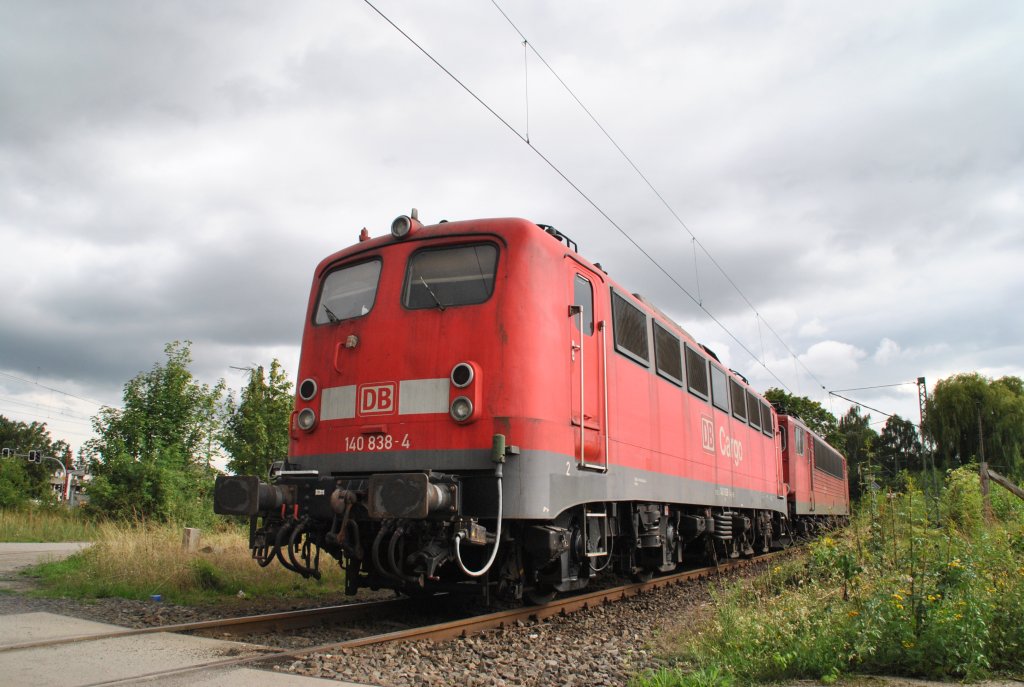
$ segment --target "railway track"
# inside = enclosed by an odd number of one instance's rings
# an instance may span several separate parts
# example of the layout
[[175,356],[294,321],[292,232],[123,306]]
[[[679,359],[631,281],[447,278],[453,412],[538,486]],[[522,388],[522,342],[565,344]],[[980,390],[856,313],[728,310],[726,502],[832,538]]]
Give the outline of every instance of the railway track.
[[369,618],[395,614],[424,605],[427,599],[396,598],[389,600],[337,605],[319,608],[165,625],[142,628],[133,628],[102,633],[79,635],[47,640],[41,640],[0,646],[0,652],[5,652],[159,633],[199,633],[216,631],[220,635],[238,636],[271,631],[285,631],[321,625],[336,625],[363,620]]
[[[269,649],[253,655],[233,657],[121,679],[92,683],[89,687],[135,684],[139,682],[229,668],[278,662],[315,654],[322,654],[386,643],[427,640],[438,641],[476,634],[525,621],[533,621],[583,610],[696,579],[723,574],[772,559],[786,552],[777,552],[755,558],[730,561],[714,566],[680,572],[643,582],[633,583],[556,600],[544,605],[507,610],[337,642],[286,649]],[[325,608],[163,626],[4,646],[0,652],[161,632],[216,632],[221,636],[225,634],[240,635],[300,628],[321,624],[340,624],[399,611],[428,600],[396,599],[392,600],[336,606]]]

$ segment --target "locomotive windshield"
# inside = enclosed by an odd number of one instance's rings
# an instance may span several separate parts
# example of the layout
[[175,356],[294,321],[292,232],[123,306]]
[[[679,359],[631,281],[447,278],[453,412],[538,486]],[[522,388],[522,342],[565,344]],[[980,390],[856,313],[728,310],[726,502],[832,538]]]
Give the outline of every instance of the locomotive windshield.
[[436,308],[443,310],[450,306],[477,304],[486,301],[493,291],[497,259],[497,247],[491,244],[478,244],[420,250],[410,258],[403,293],[403,304],[410,309]]
[[373,308],[381,267],[381,260],[372,260],[367,262],[346,266],[330,272],[323,281],[314,320],[315,324],[326,324],[365,315]]

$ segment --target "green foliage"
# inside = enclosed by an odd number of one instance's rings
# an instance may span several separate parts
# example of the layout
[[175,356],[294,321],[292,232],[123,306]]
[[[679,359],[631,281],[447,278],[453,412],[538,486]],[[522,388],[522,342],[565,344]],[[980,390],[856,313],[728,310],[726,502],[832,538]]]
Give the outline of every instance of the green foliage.
[[262,476],[266,474],[272,462],[284,459],[287,455],[289,436],[289,422],[294,403],[291,384],[278,360],[273,359],[267,376],[261,365],[250,370],[248,384],[241,394],[241,402],[236,406],[233,398],[229,397],[226,406],[224,426],[220,441],[230,456],[227,467],[233,474]]
[[665,668],[648,672],[630,682],[631,687],[731,687],[734,683],[732,677],[722,671],[718,667],[712,666],[697,669],[689,673],[685,673]]
[[850,483],[850,490],[851,498],[860,498],[860,483],[856,477],[860,472],[860,466],[867,465],[874,456],[874,449],[879,437],[878,433],[870,427],[870,414],[863,414],[859,406],[852,406],[839,422],[836,432],[829,437],[829,442],[847,457],[848,472],[851,476]]
[[30,492],[36,491],[24,461],[18,458],[0,459],[0,508],[16,508],[28,505],[30,498]]
[[859,673],[976,680],[996,673],[1024,672],[1024,502],[1007,493],[1001,497],[997,521],[986,525],[981,517],[978,476],[967,467],[950,472],[941,505],[941,527],[928,519],[924,496],[909,479],[900,493],[873,493],[862,501],[852,526],[842,533],[812,543],[805,558],[777,565],[762,577],[725,586],[718,594],[715,614],[704,631],[679,637],[674,659],[681,669],[641,684],[693,684],[689,677],[714,671],[731,676],[739,684],[814,678],[828,684],[844,674]]
[[981,427],[986,457],[992,468],[1012,478],[1021,479],[1024,475],[1024,382],[1018,377],[1004,377],[994,381],[974,372],[956,375],[938,382],[926,407],[924,434],[936,442],[937,453],[943,467],[951,468],[980,459],[979,423]]
[[[52,497],[49,484],[49,477],[57,467],[53,461],[45,461],[41,464],[32,464],[19,457],[0,459],[0,508],[20,507],[34,500],[49,501]],[[13,421],[0,415],[0,447],[12,449],[16,454],[24,455],[33,450],[41,451],[44,455],[56,458],[70,468],[72,456],[67,443],[61,440],[53,440],[44,423],[35,422],[29,423]]]
[[210,521],[212,517],[208,499],[212,477],[211,461],[215,453],[215,442],[219,428],[217,408],[224,391],[223,380],[213,387],[197,383],[189,368],[191,363],[190,343],[173,342],[165,347],[167,362],[137,376],[124,385],[123,409],[105,408],[92,420],[98,438],[86,443],[82,450],[90,459],[95,478],[90,486],[89,511],[120,518],[177,520],[196,525]]
[[778,413],[798,417],[812,431],[828,441],[837,429],[838,423],[834,415],[827,410],[818,402],[802,396],[797,396],[777,388],[771,388],[763,395],[773,405]]
[[195,583],[198,588],[204,590],[223,592],[230,588],[230,584],[218,569],[211,561],[200,558],[196,558],[191,561],[190,566],[195,579]]
[[925,467],[922,461],[922,447],[916,425],[898,415],[893,415],[887,421],[876,443],[876,456],[879,462],[891,476],[897,476],[901,470],[919,471]]

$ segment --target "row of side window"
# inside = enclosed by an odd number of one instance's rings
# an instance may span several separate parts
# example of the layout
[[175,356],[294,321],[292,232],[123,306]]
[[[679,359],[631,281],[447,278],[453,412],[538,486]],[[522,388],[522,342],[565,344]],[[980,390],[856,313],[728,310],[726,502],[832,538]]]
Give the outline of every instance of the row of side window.
[[[685,386],[689,392],[725,412],[731,412],[734,417],[769,436],[774,434],[770,408],[734,379],[729,378],[726,372],[687,344],[683,343],[663,325],[653,320],[654,368],[658,375],[681,387]],[[614,346],[619,353],[645,367],[650,367],[647,314],[612,289],[612,313]],[[685,379],[683,372],[685,362]]]
[[845,476],[844,471],[843,460],[840,454],[830,448],[823,442],[816,438],[813,439],[814,450],[814,464],[816,468],[828,474],[841,479]]

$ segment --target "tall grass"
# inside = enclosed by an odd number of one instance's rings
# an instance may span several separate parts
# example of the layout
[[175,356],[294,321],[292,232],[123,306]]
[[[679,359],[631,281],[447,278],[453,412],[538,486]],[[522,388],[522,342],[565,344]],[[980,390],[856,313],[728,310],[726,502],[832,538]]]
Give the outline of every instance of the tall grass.
[[182,550],[182,527],[168,524],[132,524],[105,522],[97,525],[93,546],[63,561],[38,566],[31,573],[41,581],[41,594],[83,598],[114,597],[145,600],[155,593],[178,603],[212,603],[234,598],[318,597],[339,594],[343,585],[342,572],[329,556],[322,559],[323,580],[305,580],[274,563],[263,569],[251,559],[246,531],[234,526],[211,532],[203,531],[200,551],[191,553]]
[[71,511],[60,506],[41,506],[29,508],[5,509],[0,510],[0,542],[50,542],[93,541],[97,535],[97,528],[95,523],[83,517],[79,511]]
[[[922,493],[909,480],[902,493],[867,495],[848,530],[813,542],[806,556],[775,565],[762,577],[723,586],[717,595],[716,606],[699,631],[677,629],[663,643],[663,651],[676,667],[636,678],[635,685],[666,687],[743,684],[798,679],[818,679],[828,683],[847,673],[880,674],[974,680],[996,673],[1024,674],[1024,502],[993,491],[994,523],[983,522],[977,474],[963,467],[949,474],[939,508],[928,508]],[[929,521],[928,510],[940,517]]]

